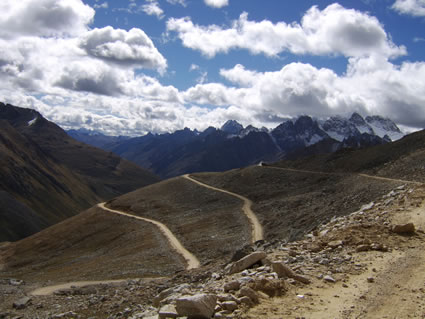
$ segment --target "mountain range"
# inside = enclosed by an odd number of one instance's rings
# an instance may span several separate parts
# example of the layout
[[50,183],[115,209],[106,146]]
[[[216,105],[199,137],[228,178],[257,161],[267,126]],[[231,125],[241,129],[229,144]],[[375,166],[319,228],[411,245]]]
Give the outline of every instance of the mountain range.
[[350,118],[335,116],[325,120],[320,120],[307,116],[302,116],[288,120],[271,130],[264,128],[259,129],[250,125],[246,127],[234,120],[229,120],[219,129],[211,127],[202,132],[186,128],[173,133],[159,134],[148,134],[144,136],[132,138],[124,137],[108,137],[99,133],[85,130],[79,130],[67,131],[71,136],[86,143],[97,146],[114,153],[152,171],[159,176],[167,178],[187,173],[207,171],[222,171],[254,164],[264,161],[274,161],[286,158],[297,158],[303,156],[331,152],[344,148],[359,148],[386,143],[400,138],[404,135],[393,121],[377,116],[368,116],[364,118],[356,112]]
[[20,239],[76,214],[94,204],[158,181],[158,177],[130,162],[123,159],[116,155],[74,140],[55,124],[47,120],[39,113],[33,110],[0,103],[0,238],[0,242]]

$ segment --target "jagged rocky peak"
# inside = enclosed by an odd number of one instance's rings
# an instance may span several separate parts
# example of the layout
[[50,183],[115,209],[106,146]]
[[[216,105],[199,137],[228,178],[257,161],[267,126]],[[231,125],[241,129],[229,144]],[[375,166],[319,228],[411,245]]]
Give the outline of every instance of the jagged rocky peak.
[[374,133],[378,136],[382,138],[386,135],[393,141],[397,140],[403,137],[404,135],[393,121],[387,118],[384,118],[380,116],[367,116],[365,120],[366,120],[367,124],[372,128]]
[[221,128],[222,131],[226,133],[234,135],[238,135],[244,128],[242,125],[235,120],[228,120]]
[[396,132],[401,133],[400,129],[397,126],[393,121],[387,118],[384,118],[380,116],[367,116],[366,118],[366,122],[371,125],[382,128],[383,129],[390,132]]
[[[352,121],[345,118],[341,116],[334,116],[321,123],[321,128],[333,139],[342,142],[346,138],[350,136],[355,136],[360,135],[360,133],[356,126]],[[362,117],[356,113],[355,120],[357,123],[361,123],[361,120],[364,121]],[[360,118],[356,117],[359,116]]]
[[359,113],[355,112],[354,112],[350,118],[349,121],[355,125],[366,125],[366,121],[364,119]]

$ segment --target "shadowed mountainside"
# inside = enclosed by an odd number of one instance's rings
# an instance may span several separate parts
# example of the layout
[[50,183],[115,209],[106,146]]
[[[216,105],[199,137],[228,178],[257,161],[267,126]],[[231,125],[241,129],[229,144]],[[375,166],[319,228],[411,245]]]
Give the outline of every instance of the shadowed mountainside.
[[7,205],[2,205],[0,211],[1,228],[0,235],[0,241],[16,240],[22,238],[73,215],[101,201],[106,200],[138,188],[159,181],[157,177],[136,165],[113,154],[76,141],[67,135],[61,128],[45,119],[36,111],[7,105],[0,103],[0,179],[1,201],[7,201]]

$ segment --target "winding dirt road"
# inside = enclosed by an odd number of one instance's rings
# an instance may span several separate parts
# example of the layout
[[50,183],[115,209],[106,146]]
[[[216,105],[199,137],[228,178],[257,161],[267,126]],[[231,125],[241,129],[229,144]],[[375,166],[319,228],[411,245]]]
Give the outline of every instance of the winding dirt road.
[[251,241],[253,243],[264,238],[263,235],[263,229],[257,217],[251,208],[253,203],[247,198],[241,195],[222,189],[211,186],[203,183],[189,176],[188,174],[182,176],[183,177],[201,186],[209,189],[227,194],[238,198],[243,201],[243,206],[242,208],[244,213],[247,217],[252,226]]
[[165,236],[172,247],[176,252],[183,256],[187,263],[186,269],[192,269],[200,267],[200,263],[198,259],[184,247],[167,226],[157,221],[150,219],[133,215],[120,211],[111,209],[105,206],[105,203],[101,203],[96,206],[102,209],[109,212],[120,215],[140,220],[151,223],[158,227]]

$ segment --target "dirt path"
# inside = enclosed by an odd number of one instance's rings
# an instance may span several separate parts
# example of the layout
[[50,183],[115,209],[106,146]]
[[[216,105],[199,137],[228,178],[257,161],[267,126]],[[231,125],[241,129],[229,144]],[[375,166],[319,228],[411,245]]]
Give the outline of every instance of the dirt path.
[[126,281],[127,280],[123,279],[122,280],[118,280],[96,281],[83,281],[73,282],[55,285],[43,287],[37,289],[31,292],[30,294],[34,296],[43,296],[50,295],[57,291],[61,290],[70,289],[75,287],[78,288],[102,284],[109,284],[118,283]]
[[252,226],[252,230],[251,241],[253,243],[264,238],[263,235],[263,229],[257,217],[251,208],[252,206],[252,201],[245,197],[235,193],[222,189],[217,188],[203,183],[194,179],[187,174],[182,176],[183,177],[203,187],[216,191],[228,194],[235,197],[239,198],[244,203],[242,208],[244,213],[247,217]]
[[140,220],[151,223],[158,227],[160,230],[166,237],[173,249],[177,251],[186,260],[187,264],[186,269],[192,269],[200,267],[200,263],[198,259],[184,247],[167,226],[157,221],[150,219],[133,215],[120,211],[111,209],[106,207],[104,203],[99,203],[98,207],[109,212],[120,215]]
[[352,174],[367,178],[384,181],[391,182],[398,182],[406,184],[422,185],[424,183],[413,181],[411,181],[399,179],[395,179],[377,176],[360,173],[356,174],[357,173],[336,173],[326,172],[316,171],[304,170],[288,168],[279,167],[271,166],[260,166],[264,168],[269,168],[288,171],[292,172],[296,172],[312,174],[327,175],[335,175],[339,176],[343,175]]
[[424,183],[414,181],[410,181],[398,179],[394,179],[390,178],[376,176],[365,174],[357,174],[360,176],[373,179],[384,181],[397,182],[403,183],[406,184],[410,184],[421,185]]

